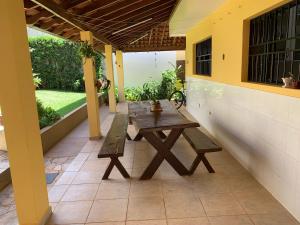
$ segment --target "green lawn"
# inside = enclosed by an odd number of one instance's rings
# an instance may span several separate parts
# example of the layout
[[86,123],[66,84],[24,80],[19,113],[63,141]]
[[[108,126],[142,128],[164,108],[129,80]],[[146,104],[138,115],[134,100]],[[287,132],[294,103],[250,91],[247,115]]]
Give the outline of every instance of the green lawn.
[[36,90],[36,97],[42,102],[44,106],[49,106],[53,108],[55,110],[62,116],[63,116],[80,106],[86,102],[86,97],[85,93],[80,93],[70,92],[51,90]]

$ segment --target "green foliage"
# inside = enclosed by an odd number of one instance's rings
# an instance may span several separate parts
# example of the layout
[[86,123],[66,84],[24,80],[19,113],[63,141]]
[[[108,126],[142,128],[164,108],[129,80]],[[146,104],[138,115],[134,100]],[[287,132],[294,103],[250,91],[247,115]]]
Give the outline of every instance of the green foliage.
[[[103,100],[106,105],[109,105],[109,90],[110,88],[106,89],[104,89],[100,90],[100,93]],[[116,87],[114,92],[115,94],[116,103],[120,102],[119,101],[118,90]]]
[[160,84],[156,81],[150,81],[146,83],[144,83],[142,90],[141,96],[141,100],[150,100],[155,101],[159,99],[159,92]]
[[168,99],[171,94],[175,91],[176,81],[176,75],[178,71],[181,68],[177,68],[173,67],[173,69],[171,69],[167,70],[162,73],[162,78],[161,82],[153,81],[146,82],[142,87],[141,89],[140,87],[134,88],[126,88],[125,91],[125,98],[129,101],[149,100],[156,101],[160,99]]
[[32,76],[33,74],[33,78],[34,86],[37,88],[39,88],[40,84],[41,86],[42,81],[40,77],[39,78],[38,74],[33,73]]
[[80,41],[79,53],[81,57],[91,58],[96,56],[97,54],[93,49],[91,45],[87,42],[89,41],[82,41],[81,43]]
[[45,127],[53,124],[60,119],[60,115],[53,109],[50,107],[45,107],[43,106],[41,101],[37,99],[37,108],[39,119],[39,123],[40,129],[44,128]]
[[[30,38],[29,43],[31,51],[31,58],[32,62],[33,72],[38,74],[41,81],[40,88],[45,89],[55,89],[73,91],[84,91],[84,85],[82,64],[82,60],[79,49],[80,49],[80,44],[68,41],[61,39],[49,37],[36,37],[34,38]],[[95,61],[97,77],[102,71],[101,65],[103,60],[103,56],[97,53],[95,57]]]
[[171,69],[167,70],[162,73],[162,79],[159,90],[158,91],[158,99],[168,99],[173,92],[175,91],[176,83],[178,68],[173,67],[175,68],[173,70]]
[[135,87],[131,88],[125,88],[125,98],[129,101],[139,101],[141,100],[142,90],[140,87]]

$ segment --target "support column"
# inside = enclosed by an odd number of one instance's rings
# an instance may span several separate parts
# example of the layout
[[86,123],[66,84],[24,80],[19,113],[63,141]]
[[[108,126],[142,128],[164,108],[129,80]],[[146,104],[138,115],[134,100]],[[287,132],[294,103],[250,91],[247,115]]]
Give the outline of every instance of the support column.
[[2,56],[0,62],[0,102],[5,130],[5,134],[9,153],[9,160],[17,212],[19,223],[21,225],[29,224],[34,225],[45,224],[51,213],[51,209],[49,205],[42,148],[35,95],[35,88],[33,82],[32,71],[26,27],[23,0],[0,0],[0,17],[1,37],[0,48],[2,52]]
[[[96,79],[96,75],[94,58],[83,58],[83,66],[85,82],[85,87],[87,103],[88,118],[89,128],[89,133],[90,139],[99,139],[101,136],[100,124],[99,103],[97,90],[95,85]],[[93,36],[91,32],[87,31],[81,31],[80,33],[81,39],[82,41],[86,41],[91,45],[93,45]]]
[[124,84],[124,73],[123,62],[123,58],[122,51],[118,50],[117,49],[116,54],[117,69],[118,79],[118,93],[120,103],[125,101]]
[[109,108],[110,112],[116,112],[116,104],[115,93],[114,75],[113,68],[112,51],[112,46],[110,45],[105,45],[105,57],[106,67],[107,79],[111,81],[111,86],[109,90]]

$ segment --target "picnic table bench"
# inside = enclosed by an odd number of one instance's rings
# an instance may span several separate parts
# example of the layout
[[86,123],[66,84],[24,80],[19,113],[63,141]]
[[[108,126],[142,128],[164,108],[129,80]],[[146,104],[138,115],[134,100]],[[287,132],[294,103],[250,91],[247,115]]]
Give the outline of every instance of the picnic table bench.
[[[219,146],[210,138],[199,129],[197,128],[186,128],[182,133],[186,140],[187,140],[194,150],[196,152],[197,156],[193,162],[192,165],[189,170],[191,176],[194,173],[201,161],[202,161],[209,172],[210,173],[214,173],[215,171],[214,170],[207,159],[205,155],[206,153],[217,152],[222,150],[223,149]],[[194,119],[190,113],[184,109],[180,109],[180,113],[187,118],[188,118],[193,120]]]
[[126,114],[117,113],[114,118],[111,127],[99,152],[98,157],[99,158],[110,158],[111,160],[103,176],[102,180],[108,179],[111,172],[114,166],[116,166],[125,179],[130,177],[128,173],[124,167],[121,163],[118,158],[123,156],[124,154],[124,150],[126,138],[130,140],[130,138],[127,132],[128,122],[128,115]]
[[[172,104],[167,100],[159,100],[163,111],[159,112],[151,112],[151,105],[150,101],[132,102],[128,104],[129,119],[135,127],[138,133],[134,140],[138,141],[144,138],[156,149],[157,153],[142,175],[140,179],[150,179],[154,174],[165,159],[175,170],[180,175],[189,175],[189,171],[171,151],[172,147],[186,128],[195,127],[199,127],[199,122],[191,121],[182,116]],[[167,130],[171,131],[167,135],[163,132]]]

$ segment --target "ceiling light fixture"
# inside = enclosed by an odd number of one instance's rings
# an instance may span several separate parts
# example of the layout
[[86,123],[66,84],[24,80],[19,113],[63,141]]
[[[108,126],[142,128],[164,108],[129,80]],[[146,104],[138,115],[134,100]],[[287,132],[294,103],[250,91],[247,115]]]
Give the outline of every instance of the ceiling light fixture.
[[152,18],[148,18],[150,19],[147,19],[132,25],[117,31],[113,32],[112,35],[114,35],[126,30],[130,29],[131,28],[147,22],[151,20],[152,20]]

